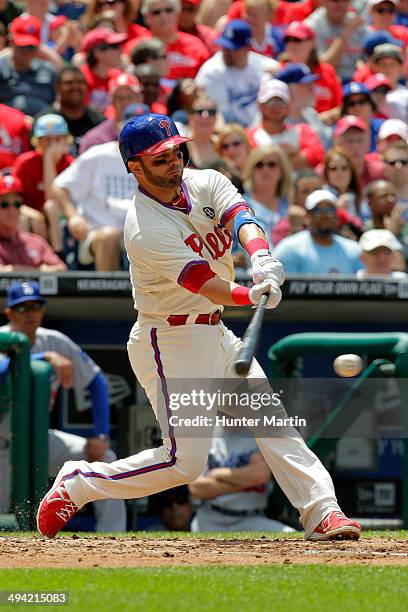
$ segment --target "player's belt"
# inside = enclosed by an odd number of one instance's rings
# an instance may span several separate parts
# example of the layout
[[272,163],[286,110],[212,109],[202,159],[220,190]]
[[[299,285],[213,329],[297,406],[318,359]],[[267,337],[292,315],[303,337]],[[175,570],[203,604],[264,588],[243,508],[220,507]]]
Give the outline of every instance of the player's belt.
[[264,515],[264,511],[260,509],[248,510],[244,510],[240,511],[236,510],[223,508],[214,504],[210,504],[210,508],[221,514],[225,516],[238,517],[261,515]]
[[[216,310],[215,312],[207,314],[199,314],[196,318],[193,324],[212,325],[216,325],[220,322],[221,318],[221,310]],[[188,320],[189,314],[183,315],[171,315],[166,319],[170,326],[179,326],[186,325]]]

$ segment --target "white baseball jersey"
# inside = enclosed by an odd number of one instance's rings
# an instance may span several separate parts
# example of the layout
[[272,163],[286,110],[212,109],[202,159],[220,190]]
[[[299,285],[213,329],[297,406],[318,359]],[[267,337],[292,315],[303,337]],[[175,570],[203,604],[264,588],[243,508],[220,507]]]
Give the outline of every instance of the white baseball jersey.
[[214,170],[194,170],[186,169],[183,174],[182,189],[182,208],[158,200],[139,187],[126,218],[125,229],[125,244],[128,254],[135,307],[139,312],[139,317],[155,317],[166,325],[167,316],[193,313],[204,314],[214,311],[217,307],[206,298],[196,293],[203,283],[215,274],[226,280],[234,280],[234,269],[231,254],[232,236],[224,226],[237,206],[246,205],[241,195],[225,176]]

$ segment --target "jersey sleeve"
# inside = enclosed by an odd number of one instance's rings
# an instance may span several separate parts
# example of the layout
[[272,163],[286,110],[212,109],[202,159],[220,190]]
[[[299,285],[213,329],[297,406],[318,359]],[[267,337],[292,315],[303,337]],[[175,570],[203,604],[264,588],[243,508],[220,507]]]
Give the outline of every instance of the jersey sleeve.
[[243,197],[234,186],[228,178],[219,172],[215,171],[210,171],[208,184],[209,188],[209,196],[215,210],[216,218],[220,225],[224,227],[231,218],[238,207],[242,207],[249,208]]
[[127,248],[130,264],[136,268],[141,263],[158,273],[158,278],[160,282],[160,276],[177,284],[193,293],[197,293],[203,284],[215,275],[206,259],[203,257],[204,245],[198,234],[192,234],[183,240],[183,236],[170,234],[159,230],[155,230],[136,235],[132,238]]

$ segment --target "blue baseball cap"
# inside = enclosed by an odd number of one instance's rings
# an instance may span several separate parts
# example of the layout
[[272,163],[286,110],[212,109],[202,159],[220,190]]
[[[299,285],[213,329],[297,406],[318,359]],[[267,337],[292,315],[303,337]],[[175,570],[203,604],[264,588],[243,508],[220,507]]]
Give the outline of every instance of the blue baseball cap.
[[68,125],[65,119],[60,115],[50,113],[40,116],[37,120],[34,125],[33,132],[33,136],[37,137],[52,136],[61,136],[69,134]]
[[7,308],[11,308],[17,305],[27,302],[36,302],[45,303],[46,300],[43,298],[40,292],[40,288],[38,283],[34,281],[26,281],[22,282],[13,282],[8,289],[5,307]]
[[282,69],[275,74],[274,78],[284,82],[288,84],[306,84],[311,83],[319,79],[319,76],[312,73],[309,67],[302,63],[293,63],[287,65]]
[[343,97],[346,98],[352,95],[356,95],[358,94],[363,95],[370,96],[370,91],[367,86],[363,83],[357,82],[351,82],[346,84],[343,88]]
[[391,44],[399,46],[403,45],[402,41],[395,39],[388,31],[384,30],[377,30],[366,35],[363,39],[362,43],[364,51],[367,55],[371,56],[376,46],[383,44]]
[[236,19],[227,23],[222,32],[220,37],[215,40],[215,44],[223,48],[230,50],[238,50],[246,46],[250,45],[252,34],[252,30],[249,24],[243,20]]

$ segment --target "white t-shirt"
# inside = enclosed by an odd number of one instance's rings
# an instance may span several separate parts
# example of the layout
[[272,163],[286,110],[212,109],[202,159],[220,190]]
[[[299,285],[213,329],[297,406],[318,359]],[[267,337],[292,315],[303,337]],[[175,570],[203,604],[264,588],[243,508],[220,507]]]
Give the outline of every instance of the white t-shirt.
[[79,213],[90,223],[92,230],[105,226],[112,226],[118,229],[123,229],[127,212],[132,200],[137,181],[132,174],[128,174],[120,154],[118,143],[114,141],[92,147],[77,158],[69,167],[56,177],[55,184],[68,190],[72,199],[77,206]]
[[407,123],[408,119],[408,87],[400,86],[386,95],[386,99],[383,111],[389,118],[399,119]]
[[237,122],[245,126],[251,125],[257,113],[257,104],[256,100],[259,87],[264,73],[268,71],[272,73],[279,69],[279,64],[273,59],[251,51],[248,54],[248,62],[246,68],[240,69],[226,66],[221,51],[219,51],[202,65],[195,79],[197,84],[204,89],[209,96],[216,102],[219,111],[227,118],[228,122]]
[[142,318],[157,319],[157,325],[166,324],[165,319],[171,314],[204,314],[213,312],[217,307],[206,298],[185,287],[201,274],[213,273],[226,280],[234,280],[234,270],[231,253],[232,237],[224,225],[228,212],[240,204],[244,204],[242,196],[225,176],[214,170],[197,170],[185,169],[183,176],[182,188],[188,205],[186,213],[170,204],[161,202],[138,189],[128,213],[125,226],[125,244],[130,264],[130,271],[135,307],[139,312],[139,322]]

